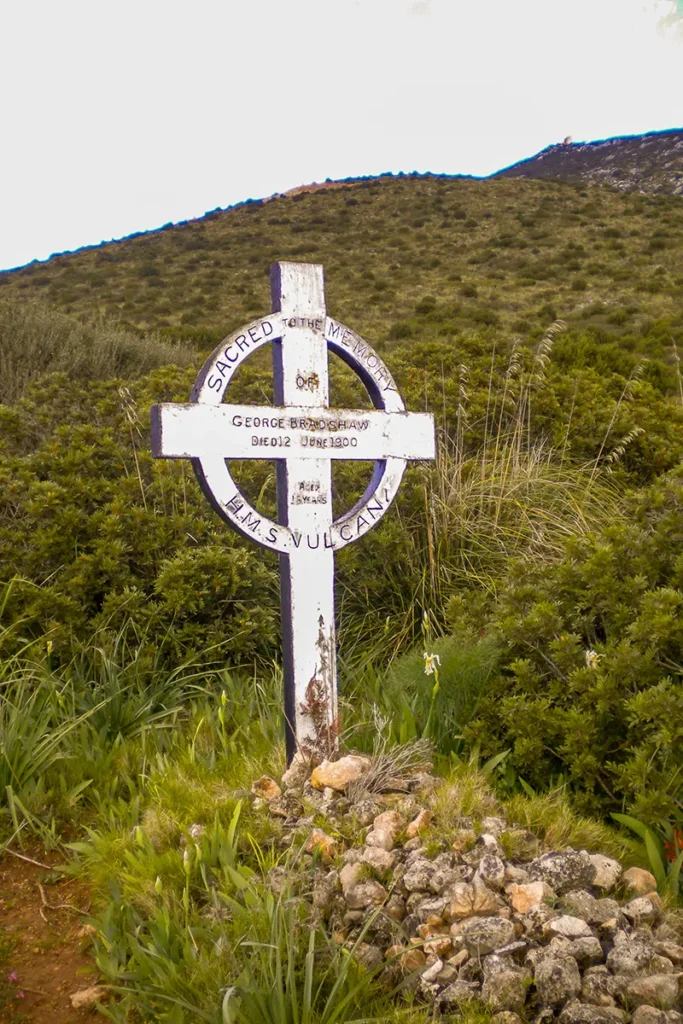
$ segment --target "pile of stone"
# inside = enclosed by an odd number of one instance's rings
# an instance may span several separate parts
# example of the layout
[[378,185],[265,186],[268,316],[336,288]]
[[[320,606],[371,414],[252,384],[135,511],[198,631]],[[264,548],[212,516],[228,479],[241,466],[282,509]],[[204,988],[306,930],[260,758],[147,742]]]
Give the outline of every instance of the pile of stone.
[[[496,1024],[521,1024],[522,1019],[542,1024],[556,1017],[564,1024],[683,1024],[683,914],[664,911],[652,874],[636,867],[625,871],[617,860],[584,850],[544,850],[534,835],[493,813],[476,822],[465,816],[447,822],[448,844],[442,839],[431,795],[439,781],[424,773],[394,783],[399,792],[364,793],[362,778],[370,769],[370,759],[352,755],[309,769],[297,760],[282,779],[282,789],[273,779],[261,778],[251,788],[256,806],[283,819],[284,843],[297,837],[315,875],[311,902],[337,942],[344,943],[364,965],[382,975],[389,985],[407,976],[423,997],[446,1015],[456,1012],[473,999],[489,1005]],[[349,823],[357,830],[353,844],[337,837],[349,833]],[[324,815],[325,829],[313,826]]]

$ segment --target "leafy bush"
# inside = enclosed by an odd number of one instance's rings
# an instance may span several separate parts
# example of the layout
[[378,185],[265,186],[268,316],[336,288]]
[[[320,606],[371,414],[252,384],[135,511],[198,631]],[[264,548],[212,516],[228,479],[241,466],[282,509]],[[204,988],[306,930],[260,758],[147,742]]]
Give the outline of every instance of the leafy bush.
[[[597,535],[567,540],[564,557],[555,565],[516,564],[499,592],[486,626],[507,650],[503,670],[493,679],[477,721],[469,725],[469,737],[491,752],[512,741],[511,764],[534,787],[543,787],[547,780],[562,773],[574,791],[577,805],[590,813],[625,807],[646,823],[674,817],[678,813],[683,759],[683,630],[680,623],[683,606],[680,541],[683,536],[683,470],[676,470],[643,492],[633,509],[633,522],[603,528]],[[454,618],[463,622],[463,605],[453,606]]]
[[[483,688],[482,703],[458,707],[438,695],[444,747],[464,724],[475,747],[482,720],[493,715],[488,755],[509,747],[507,730],[520,727],[503,702],[487,701],[488,690],[532,703],[540,693],[552,693],[545,747],[514,746],[514,768],[536,788],[576,760],[571,783],[589,807],[637,807],[645,801],[642,763],[654,752],[657,803],[669,814],[672,806],[665,750],[673,743],[660,726],[680,679],[665,663],[677,650],[654,654],[660,677],[641,672],[620,706],[606,698],[605,718],[624,728],[618,743],[598,714],[584,751],[602,765],[600,781],[580,767],[570,712],[586,717],[600,694],[590,685],[562,689],[543,675],[555,661],[555,633],[538,638],[529,682],[511,666],[531,655],[505,624],[565,592],[558,629],[579,635],[580,644],[605,655],[594,675],[601,680],[620,636],[639,665],[645,642],[625,632],[635,622],[675,614],[680,584],[669,569],[647,582],[650,606],[627,572],[629,544],[639,543],[655,513],[641,513],[630,492],[674,470],[683,455],[683,393],[674,350],[683,338],[683,321],[674,309],[680,244],[665,200],[634,207],[629,197],[595,191],[594,209],[570,210],[566,189],[551,183],[512,181],[478,182],[418,175],[363,183],[216,212],[209,218],[0,275],[7,301],[1,311],[4,381],[0,411],[0,552],[7,578],[17,577],[4,609],[3,651],[11,655],[27,640],[51,644],[55,671],[85,659],[79,685],[110,700],[96,720],[105,735],[136,733],[136,708],[145,716],[146,665],[169,672],[187,660],[265,667],[279,656],[277,560],[230,533],[207,506],[187,465],[150,459],[147,410],[154,400],[186,400],[200,357],[253,310],[268,309],[267,264],[297,251],[326,264],[329,308],[381,348],[409,408],[435,411],[440,437],[438,465],[408,469],[395,509],[361,544],[349,546],[337,556],[339,633],[346,686],[368,657],[383,665],[419,644],[413,683],[406,678],[416,731],[424,731],[433,693],[419,668],[425,620],[436,638],[446,629],[446,607],[471,622],[476,643],[495,645],[501,659]],[[623,615],[594,637],[577,623],[575,584],[555,575],[591,559],[592,545],[615,545],[626,575],[611,577],[609,600],[621,606]],[[234,467],[242,487],[272,515],[275,503],[271,463]],[[368,481],[365,465],[335,465],[335,504],[351,506]],[[262,403],[271,385],[263,364],[249,360],[230,398]],[[334,403],[357,405],[359,390],[334,369]],[[571,290],[577,274],[592,278],[588,307]],[[557,314],[567,317],[566,332],[542,334]],[[95,305],[131,325],[91,319]],[[130,673],[121,662],[121,635],[130,648]],[[648,239],[665,239],[667,247],[648,254]],[[114,692],[128,687],[130,716]],[[669,541],[674,561],[681,546],[675,531]],[[194,369],[157,368],[171,360]],[[521,579],[529,592],[513,599]],[[102,655],[88,651],[95,636]],[[46,299],[63,311],[47,313]],[[634,755],[639,734],[646,749]],[[381,312],[390,295],[391,316]]]

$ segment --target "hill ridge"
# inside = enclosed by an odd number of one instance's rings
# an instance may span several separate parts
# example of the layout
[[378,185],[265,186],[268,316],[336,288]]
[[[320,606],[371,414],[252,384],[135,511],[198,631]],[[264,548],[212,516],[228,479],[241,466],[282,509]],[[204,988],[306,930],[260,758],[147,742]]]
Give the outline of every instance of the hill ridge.
[[632,135],[615,136],[600,140],[574,143],[569,137],[565,142],[549,145],[533,156],[508,166],[489,177],[495,178],[510,177],[555,179],[594,186],[603,184],[622,191],[634,191],[644,194],[664,194],[683,195],[683,127]]

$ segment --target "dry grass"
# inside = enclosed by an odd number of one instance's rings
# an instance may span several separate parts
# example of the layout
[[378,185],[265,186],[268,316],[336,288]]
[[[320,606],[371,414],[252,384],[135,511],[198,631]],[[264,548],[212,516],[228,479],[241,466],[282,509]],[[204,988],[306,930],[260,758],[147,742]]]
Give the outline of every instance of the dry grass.
[[567,435],[559,446],[533,439],[532,416],[546,386],[546,376],[556,338],[566,327],[562,320],[550,326],[530,354],[513,344],[502,380],[495,377],[495,348],[491,357],[483,427],[476,410],[470,408],[466,368],[461,367],[455,432],[452,437],[441,437],[434,468],[425,478],[424,512],[428,530],[419,532],[423,545],[414,551],[415,568],[428,581],[434,607],[442,607],[442,597],[459,585],[476,583],[493,592],[497,582],[506,575],[511,559],[523,558],[549,562],[562,557],[568,538],[592,533],[622,519],[619,491],[599,469],[604,452],[611,466],[617,463],[637,433],[614,442],[612,434],[620,406],[633,382],[629,381],[615,407],[595,460],[582,466],[567,457]]
[[391,745],[386,721],[382,720],[375,708],[375,738],[372,755],[372,764],[370,770],[349,785],[347,795],[352,802],[357,803],[370,794],[386,792],[396,788],[396,783],[407,782],[417,773],[431,771],[433,750],[432,743],[427,739],[418,739],[399,745]]
[[136,377],[157,367],[172,364],[183,366],[197,363],[198,357],[193,347],[162,339],[155,333],[141,334],[98,320],[92,320],[84,323],[35,301],[10,300],[0,303],[0,402],[7,404],[15,401],[23,395],[29,385],[43,375],[54,372],[65,372],[77,380],[102,380],[118,377]]
[[435,792],[431,801],[435,814],[440,834],[458,830],[457,819],[463,817],[471,817],[476,821],[484,817],[500,812],[500,804],[493,794],[490,782],[485,774],[468,765],[463,765],[457,767],[442,783]]
[[540,838],[547,847],[556,850],[571,847],[614,856],[621,860],[632,859],[628,846],[622,841],[616,832],[597,820],[578,815],[571,807],[566,793],[561,789],[535,796],[517,795],[504,802],[504,811],[509,821],[527,828]]

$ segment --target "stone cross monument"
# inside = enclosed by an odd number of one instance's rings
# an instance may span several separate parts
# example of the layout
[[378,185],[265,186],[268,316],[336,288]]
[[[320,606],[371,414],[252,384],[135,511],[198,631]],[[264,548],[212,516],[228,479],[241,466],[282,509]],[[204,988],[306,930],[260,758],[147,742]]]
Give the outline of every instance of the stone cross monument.
[[[326,314],[322,265],[278,263],[271,268],[272,314],[253,321],[224,339],[206,362],[197,379],[189,404],[161,404],[152,408],[152,451],[156,457],[190,458],[203,491],[219,515],[245,537],[280,554],[280,566],[287,756],[289,762],[298,748],[306,757],[328,756],[336,750],[338,728],[333,580],[335,551],[363,536],[386,513],[398,490],[408,459],[434,459],[435,437],[432,415],[407,412],[389,371],[375,351],[355,333]],[[255,350],[268,343],[272,344],[275,407],[232,405],[223,402],[226,390],[239,365]],[[252,506],[233,481],[227,459],[270,459],[276,461],[277,521],[270,520]],[[339,519],[333,521],[331,459],[373,460],[376,464],[369,485],[359,502]],[[333,409],[329,407],[328,349],[336,354],[357,373],[369,394],[374,410]]]

